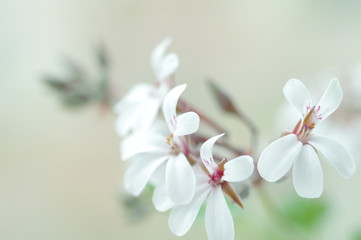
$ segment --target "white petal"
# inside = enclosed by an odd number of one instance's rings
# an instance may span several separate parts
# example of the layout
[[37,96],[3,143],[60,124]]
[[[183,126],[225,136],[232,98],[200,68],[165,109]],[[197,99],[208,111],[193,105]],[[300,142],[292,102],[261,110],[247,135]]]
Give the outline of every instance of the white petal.
[[166,211],[170,209],[174,206],[174,204],[169,198],[167,194],[165,180],[165,175],[163,181],[164,182],[162,182],[156,186],[153,193],[152,200],[154,206],[158,211],[162,212]]
[[163,105],[163,113],[166,121],[171,133],[173,133],[176,128],[177,123],[176,120],[177,116],[176,115],[176,111],[178,99],[185,89],[187,85],[183,84],[175,87],[169,91],[164,100]]
[[141,155],[137,155],[137,157],[132,163],[127,170],[124,177],[125,184],[125,188],[131,193],[136,196],[140,194],[148,182],[156,168],[162,164],[162,163],[168,159],[168,156],[165,156],[153,154],[143,154]]
[[348,150],[341,144],[335,140],[331,138],[319,135],[311,135],[308,142],[327,159],[330,163],[339,173],[342,177],[346,178],[350,178],[354,174],[356,169],[356,165],[354,160]]
[[213,155],[213,147],[215,143],[218,139],[224,135],[224,133],[219,135],[218,135],[211,138],[204,142],[200,149],[200,155],[203,163],[206,167],[210,174],[212,174],[217,166],[218,165],[214,162]]
[[205,218],[205,223],[207,235],[209,240],[234,240],[234,226],[233,219],[231,215],[230,211],[226,202],[222,191],[220,187],[215,187],[211,192],[208,198],[206,209]]
[[319,159],[314,149],[309,145],[304,145],[298,158],[295,162],[293,168],[293,184],[296,191],[299,196],[306,198],[317,198],[321,196],[323,189],[323,173]]
[[283,91],[284,95],[290,104],[296,109],[297,109],[302,116],[306,113],[307,109],[311,107],[311,99],[309,93],[307,89],[302,82],[296,79],[290,79],[286,84],[283,89]]
[[143,103],[139,106],[139,110],[142,114],[139,114],[139,118],[134,123],[135,128],[134,131],[137,131],[147,129],[152,125],[158,113],[161,104],[161,100],[157,98],[149,98]]
[[151,57],[151,62],[154,72],[158,75],[159,68],[162,60],[164,58],[165,52],[169,45],[171,44],[172,40],[170,37],[166,37],[163,41],[156,46],[152,52]]
[[166,173],[166,181],[168,197],[170,198],[170,200],[176,204],[185,204],[189,203],[192,199],[194,195],[196,182],[195,175],[192,168],[184,154],[181,153],[176,156],[171,156],[167,162]]
[[163,80],[171,76],[175,72],[179,65],[179,60],[177,55],[173,53],[170,53],[162,60],[159,66],[158,74],[158,78],[159,80]]
[[184,113],[178,116],[176,122],[177,122],[175,132],[174,130],[174,135],[177,136],[182,136],[191,134],[197,131],[199,126],[200,119],[198,115],[194,112],[186,112],[188,113]]
[[147,83],[138,83],[128,91],[128,92],[114,107],[114,111],[118,114],[122,114],[123,109],[126,108],[129,104],[141,102],[145,99],[146,99],[150,96],[152,92],[156,91],[156,87],[154,85]]
[[225,180],[229,182],[237,182],[245,180],[251,176],[253,172],[254,168],[254,165],[252,157],[248,156],[240,156],[225,163],[224,167],[224,171],[223,180]]
[[212,187],[206,182],[199,185],[197,185],[197,189],[194,197],[189,204],[177,206],[173,208],[170,214],[168,222],[169,227],[172,232],[177,236],[181,236],[187,233],[191,227],[197,215],[202,204],[209,193]]
[[166,142],[166,137],[152,131],[141,131],[130,135],[123,139],[120,145],[121,147],[121,156],[122,160],[126,160],[138,154],[145,153],[157,153],[167,155],[169,152],[169,146]]
[[317,115],[321,117],[324,119],[326,118],[336,110],[340,104],[343,96],[343,93],[339,83],[337,79],[332,79],[329,84],[322,97],[315,109],[316,112],[317,110]]
[[168,210],[174,206],[174,204],[169,198],[167,194],[165,181],[166,163],[162,163],[154,172],[150,181],[155,187],[152,198],[152,201],[154,206],[158,211],[163,212]]
[[160,185],[161,183],[165,182],[165,178],[166,166],[167,162],[164,162],[156,169],[151,177],[150,181],[149,182],[151,185],[156,186]]
[[116,129],[120,136],[124,136],[131,131],[135,132],[136,131],[147,129],[152,125],[156,117],[160,107],[161,99],[154,97],[149,97],[140,101],[130,103],[124,102],[123,108],[118,112],[119,116],[116,122]]
[[284,176],[289,170],[296,159],[302,147],[302,143],[297,139],[296,135],[290,134],[273,142],[263,150],[259,159],[258,166],[258,170],[261,176],[266,180],[270,182],[274,182],[278,180]]
[[141,117],[142,113],[138,107],[139,107],[139,103],[135,103],[128,105],[126,109],[125,107],[122,112],[119,116],[116,121],[116,129],[117,133],[121,136],[124,136],[134,129],[136,129],[135,124],[140,117]]

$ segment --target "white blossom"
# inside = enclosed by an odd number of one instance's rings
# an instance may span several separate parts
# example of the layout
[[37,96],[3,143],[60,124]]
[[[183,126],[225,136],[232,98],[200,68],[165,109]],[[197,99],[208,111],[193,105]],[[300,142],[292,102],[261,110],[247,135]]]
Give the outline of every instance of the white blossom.
[[[155,192],[156,196],[152,199],[157,210],[164,211],[169,209],[163,205],[172,206],[164,202],[170,202],[177,204],[186,204],[193,198],[195,190],[195,176],[192,168],[186,156],[189,150],[188,144],[183,136],[194,133],[198,129],[199,123],[199,116],[193,112],[188,112],[177,116],[176,111],[177,103],[180,96],[187,86],[185,84],[173,88],[166,96],[163,103],[163,110],[164,116],[168,125],[168,129],[161,127],[154,127],[149,131],[143,131],[127,137],[122,145],[122,154],[124,159],[132,158],[133,160],[125,175],[125,188],[135,195],[139,195],[149,181],[155,171],[157,170],[156,178],[164,180],[158,180],[157,188]],[[158,168],[165,168],[162,172]]]
[[172,53],[165,55],[165,52],[172,40],[168,37],[161,42],[153,51],[151,57],[151,62],[158,84],[140,83],[136,85],[115,105],[114,110],[118,117],[116,123],[116,128],[119,135],[124,136],[131,132],[133,132],[149,128],[154,121],[159,111],[159,109],[165,96],[171,87],[170,76],[174,74],[179,65],[179,61],[176,54]]
[[[250,177],[254,169],[253,160],[250,156],[241,156],[226,162],[224,161],[217,165],[214,161],[212,151],[214,145],[218,138],[225,134],[222,134],[211,138],[204,143],[201,148],[200,153],[202,161],[206,168],[207,174],[198,168],[196,172],[197,182],[197,186],[195,195],[192,201],[185,205],[175,206],[171,212],[168,223],[171,230],[175,235],[180,236],[186,234],[192,225],[196,217],[203,202],[207,201],[205,217],[205,223],[208,239],[215,240],[234,240],[234,226],[233,219],[224,197],[224,192],[229,193],[232,189],[228,182],[237,182],[245,180]],[[237,202],[240,204],[239,198]]]
[[315,126],[325,119],[337,109],[342,99],[343,93],[338,81],[336,79],[332,79],[318,104],[312,105],[309,93],[306,88],[299,80],[291,79],[286,84],[284,88],[284,95],[291,105],[299,112],[301,119],[295,127],[293,131],[288,133],[265,148],[260,157],[258,164],[258,169],[261,176],[269,182],[275,182],[284,176],[290,169],[293,165],[292,173],[294,188],[299,196],[307,198],[317,198],[322,194],[323,188],[323,173],[318,154],[322,154],[339,173],[342,177],[349,178],[355,173],[355,163],[349,152],[338,142],[334,139],[313,133]]

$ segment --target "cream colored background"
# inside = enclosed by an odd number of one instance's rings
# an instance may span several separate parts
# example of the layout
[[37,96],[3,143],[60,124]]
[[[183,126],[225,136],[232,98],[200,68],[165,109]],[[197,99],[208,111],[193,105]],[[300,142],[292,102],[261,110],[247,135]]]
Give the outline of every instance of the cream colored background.
[[[78,0],[26,1],[0,0],[0,239],[8,240],[33,239],[82,239],[86,240],[99,239],[178,239],[167,230],[167,214],[153,214],[138,224],[131,224],[126,220],[118,195],[122,188],[120,183],[125,165],[119,160],[118,147],[119,140],[114,131],[113,118],[110,114],[105,116],[94,106],[79,112],[66,112],[40,81],[43,74],[61,72],[61,62],[64,56],[70,56],[94,73],[93,49],[102,42],[111,54],[112,76],[118,94],[122,93],[137,81],[154,81],[149,64],[149,54],[152,48],[168,34],[175,40],[170,48],[178,53],[181,63],[177,76],[178,83],[187,82],[189,86],[185,96],[197,106],[206,109],[218,119],[231,128],[236,122],[224,119],[214,106],[203,79],[213,77],[227,90],[258,124],[263,134],[263,145],[275,137],[269,134],[274,111],[283,100],[282,86],[290,77],[299,77],[310,86],[311,82],[304,78],[330,66],[347,68],[361,61],[361,1],[300,1],[270,1],[250,0],[215,1],[211,0],[181,1],[156,0],[152,1]],[[332,217],[318,233],[316,239],[346,239],[361,226],[360,205],[360,170],[350,181],[344,180],[326,165],[325,196],[332,204]],[[247,211],[242,212],[256,223],[260,220],[253,217],[259,208],[257,196],[253,195],[246,201]],[[200,222],[182,239],[205,239],[204,225]],[[269,187],[275,198],[281,197],[278,193],[294,194],[290,183]],[[232,137],[238,141],[248,139],[244,128]],[[244,239],[241,234],[237,233],[238,239]]]

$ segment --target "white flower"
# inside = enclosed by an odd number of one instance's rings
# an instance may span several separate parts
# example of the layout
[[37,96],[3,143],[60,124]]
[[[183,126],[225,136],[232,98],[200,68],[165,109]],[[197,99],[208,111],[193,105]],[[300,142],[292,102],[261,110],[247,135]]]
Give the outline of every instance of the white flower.
[[286,84],[284,88],[284,94],[286,98],[293,107],[297,109],[301,116],[301,120],[297,124],[293,131],[273,142],[269,146],[265,148],[260,157],[258,164],[258,171],[263,178],[270,182],[274,182],[280,179],[289,171],[292,166],[293,184],[298,195],[305,198],[317,198],[322,194],[323,188],[323,173],[319,159],[318,154],[323,155],[338,172],[342,177],[349,178],[355,173],[355,163],[349,152],[339,143],[335,140],[327,137],[312,133],[312,131],[318,123],[322,121],[335,111],[339,105],[343,95],[341,87],[336,79],[332,79],[318,104],[314,106],[311,102],[310,96],[306,88],[299,80],[291,79]]
[[[156,208],[161,211],[168,210],[164,206],[164,201],[167,201],[166,195],[172,203],[179,204],[186,204],[193,198],[195,190],[195,176],[192,168],[185,155],[189,152],[188,144],[183,136],[194,133],[198,129],[199,123],[199,116],[193,112],[188,112],[178,116],[176,114],[177,103],[180,96],[187,86],[185,84],[173,88],[166,96],[163,103],[163,111],[169,130],[159,128],[137,133],[126,138],[122,145],[122,151],[123,159],[133,158],[133,162],[125,173],[125,188],[135,195],[139,195],[149,181],[155,171],[159,168],[164,168],[164,171],[158,171],[160,175],[165,173],[163,181],[156,181],[165,184],[156,184],[159,189],[154,192],[160,197],[153,200]],[[165,193],[163,197],[161,193]]]
[[163,81],[170,77],[170,76],[174,74],[179,65],[179,61],[178,56],[174,53],[170,53],[166,55],[165,54],[166,49],[167,49],[171,42],[172,41],[170,37],[167,37],[159,44],[157,46],[153,51],[151,55],[151,62],[153,69],[154,72],[158,80],[159,81]]
[[114,110],[118,116],[116,123],[116,128],[119,135],[124,136],[130,132],[134,132],[142,129],[146,129],[150,127],[154,121],[159,111],[162,102],[165,96],[170,89],[171,88],[170,77],[176,70],[178,68],[179,62],[177,55],[172,53],[165,55],[165,51],[171,42],[171,38],[165,38],[153,51],[151,57],[151,63],[158,82],[156,85],[145,83],[140,83],[134,86],[116,105]]
[[193,200],[188,205],[176,206],[171,211],[168,223],[171,230],[175,235],[180,236],[186,234],[192,225],[196,217],[203,202],[207,199],[207,203],[205,217],[205,223],[208,239],[215,240],[234,240],[234,224],[231,214],[224,197],[224,193],[230,196],[235,203],[242,206],[240,199],[228,182],[237,182],[242,181],[250,177],[254,169],[253,160],[250,156],[241,156],[229,161],[223,161],[217,165],[214,161],[212,154],[213,147],[218,138],[225,134],[222,134],[211,138],[202,145],[200,153],[202,161],[207,169],[208,175],[199,170],[197,174],[197,186],[196,193]]

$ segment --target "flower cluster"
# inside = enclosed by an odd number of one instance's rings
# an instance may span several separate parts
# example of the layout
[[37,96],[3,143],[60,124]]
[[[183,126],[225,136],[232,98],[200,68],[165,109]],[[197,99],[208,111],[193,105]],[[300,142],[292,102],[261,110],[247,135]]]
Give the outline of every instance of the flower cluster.
[[116,129],[122,138],[121,146],[121,158],[130,162],[124,180],[126,190],[136,196],[142,192],[147,184],[154,186],[152,201],[156,209],[162,212],[170,210],[169,221],[169,228],[177,237],[186,234],[192,225],[202,205],[206,202],[205,223],[208,239],[221,240],[234,239],[234,223],[225,196],[242,209],[243,205],[238,188],[241,184],[258,184],[264,179],[270,182],[274,182],[287,175],[291,168],[294,187],[299,196],[307,198],[317,198],[323,193],[323,174],[319,158],[322,154],[342,176],[349,179],[355,171],[355,162],[347,150],[335,140],[314,133],[315,127],[336,110],[342,99],[342,90],[337,80],[333,78],[318,104],[312,104],[308,91],[299,80],[292,79],[287,82],[284,88],[284,96],[300,113],[300,119],[292,131],[284,133],[282,137],[272,143],[264,149],[258,158],[240,154],[241,150],[235,151],[231,160],[223,157],[220,152],[213,153],[213,148],[222,147],[226,150],[233,150],[220,139],[224,133],[211,137],[202,138],[198,131],[200,120],[207,120],[197,111],[192,111],[188,104],[180,98],[187,86],[186,84],[178,85],[174,84],[174,74],[178,67],[179,61],[176,53],[166,54],[166,50],[171,41],[168,37],[156,47],[151,56],[151,63],[158,82],[154,85],[146,83],[139,84],[132,88],[114,108],[117,115]]

